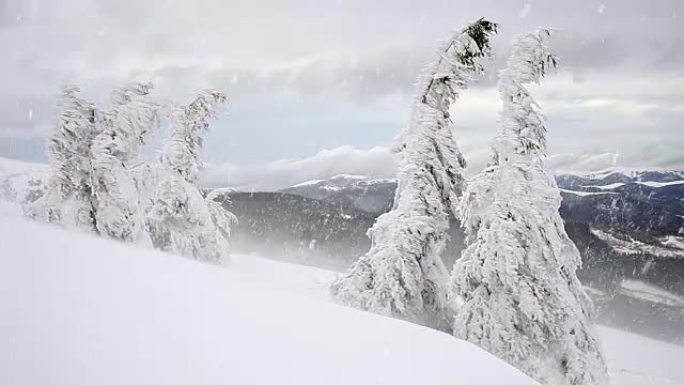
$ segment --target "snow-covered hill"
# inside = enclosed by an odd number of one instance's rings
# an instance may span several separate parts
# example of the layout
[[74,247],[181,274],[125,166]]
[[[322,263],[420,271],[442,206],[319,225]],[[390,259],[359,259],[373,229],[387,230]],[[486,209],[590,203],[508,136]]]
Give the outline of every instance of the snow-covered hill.
[[[326,288],[335,275],[328,271],[237,254],[226,267],[206,265],[194,261],[7,217],[11,210],[2,210],[0,229],[0,384],[207,384],[223,383],[246,384],[489,384],[534,384],[523,374],[480,349],[445,334],[407,323],[330,304]],[[684,371],[680,364],[684,356],[684,347],[659,342],[610,329],[600,329],[614,385],[671,385],[684,383]]]
[[227,268],[205,265],[185,259],[43,226],[3,218],[0,228],[0,382],[6,384],[302,384],[501,384],[529,385],[535,383],[517,370],[474,346],[430,329],[333,305],[319,295],[308,293],[302,282],[320,294],[327,289],[315,285],[327,283],[330,273],[241,257]]

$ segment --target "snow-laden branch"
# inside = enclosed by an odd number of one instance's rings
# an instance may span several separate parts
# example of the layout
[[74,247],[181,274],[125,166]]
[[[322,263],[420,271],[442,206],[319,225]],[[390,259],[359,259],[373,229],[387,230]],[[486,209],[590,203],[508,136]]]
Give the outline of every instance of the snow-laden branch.
[[235,216],[213,200],[203,198],[199,188],[195,185],[202,166],[200,152],[210,121],[216,114],[217,109],[227,101],[225,95],[217,91],[204,91],[190,104],[176,110],[173,115],[173,131],[166,141],[156,171],[157,186],[152,197],[150,210],[147,216],[147,226],[152,242],[156,248],[202,260],[217,263],[224,262],[230,253],[228,239],[232,226],[236,221]]
[[532,83],[539,83],[549,70],[555,68],[558,60],[549,50],[544,42],[552,35],[549,29],[541,29],[533,33],[519,36],[514,40],[512,53],[506,64],[506,68],[500,72],[498,86],[502,102],[501,122],[503,130],[502,135],[515,138],[518,142],[512,150],[517,153],[544,153],[546,146],[546,129],[544,125],[544,117],[541,113],[539,107],[533,99],[525,84]]
[[92,198],[92,184],[91,145],[96,134],[95,115],[95,106],[81,98],[79,88],[72,85],[66,85],[61,88],[57,101],[57,113],[54,123],[54,129],[48,144],[52,173],[46,194],[26,208],[27,216],[47,222],[56,223],[69,227],[77,227],[95,232],[94,213]]
[[144,223],[139,202],[139,196],[135,181],[126,164],[136,158],[146,137],[158,124],[158,105],[146,97],[152,88],[150,84],[133,83],[115,90],[112,94],[112,107],[102,114],[102,129],[93,141],[92,149],[93,182],[95,202],[95,216],[97,228],[101,234],[112,238],[130,242],[138,241],[144,236],[143,229]]
[[162,154],[162,163],[182,175],[189,182],[194,184],[197,180],[202,164],[199,156],[203,143],[204,134],[209,129],[209,120],[215,117],[217,108],[226,102],[226,97],[223,93],[216,91],[203,91],[192,103],[175,111],[173,115],[173,131],[171,136],[166,142]]

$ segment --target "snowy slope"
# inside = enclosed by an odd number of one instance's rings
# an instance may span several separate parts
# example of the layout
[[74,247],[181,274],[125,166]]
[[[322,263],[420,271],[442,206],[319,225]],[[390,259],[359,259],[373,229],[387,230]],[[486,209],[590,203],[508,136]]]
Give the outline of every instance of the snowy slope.
[[364,313],[330,304],[322,294],[331,276],[326,272],[240,256],[226,269],[172,256],[13,219],[1,218],[0,228],[0,383],[5,384],[255,384],[479,384],[534,384],[520,372],[474,346],[438,332],[403,322]]
[[684,369],[681,364],[684,359],[684,346],[668,344],[614,329],[599,326],[599,332],[613,385],[684,385]]
[[[246,384],[359,384],[376,383],[399,384],[533,384],[516,370],[471,345],[421,327],[344,308],[329,303],[327,290],[335,274],[329,271],[237,254],[226,268],[205,265],[189,260],[18,220],[16,208],[3,203],[0,210],[0,384],[180,384],[223,383]],[[600,326],[599,330],[614,385],[684,385],[684,348]]]

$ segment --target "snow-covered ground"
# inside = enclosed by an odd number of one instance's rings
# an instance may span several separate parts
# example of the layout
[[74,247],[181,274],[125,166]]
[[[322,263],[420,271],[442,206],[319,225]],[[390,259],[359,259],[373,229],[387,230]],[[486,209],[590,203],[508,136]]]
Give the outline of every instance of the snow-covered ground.
[[[205,383],[268,384],[530,384],[534,383],[515,369],[470,344],[427,328],[330,304],[326,288],[334,277],[333,272],[237,254],[226,267],[206,265],[187,259],[19,220],[9,206],[0,211],[0,384],[196,384]],[[612,329],[599,328],[613,380],[615,385],[684,385],[684,347],[659,342]]]
[[665,343],[614,329],[599,326],[599,333],[604,350],[604,354],[607,359],[612,385],[684,385],[684,368],[682,364],[684,357],[684,347]]
[[595,228],[590,228],[591,233],[609,245],[615,252],[626,255],[630,255],[649,254],[665,258],[680,258],[684,257],[684,249],[680,249],[681,244],[671,242],[665,245],[669,247],[665,247],[644,243],[625,235],[620,238],[606,231]]
[[564,193],[572,194],[580,196],[601,195],[616,194],[618,193],[612,192],[597,192],[579,191],[564,189],[561,188],[560,191]]
[[341,307],[328,302],[324,292],[330,273],[248,257],[238,257],[226,268],[201,264],[190,260],[8,218],[0,224],[0,383],[5,384],[275,384],[507,384],[529,385],[535,383],[519,371],[474,346],[430,329]]

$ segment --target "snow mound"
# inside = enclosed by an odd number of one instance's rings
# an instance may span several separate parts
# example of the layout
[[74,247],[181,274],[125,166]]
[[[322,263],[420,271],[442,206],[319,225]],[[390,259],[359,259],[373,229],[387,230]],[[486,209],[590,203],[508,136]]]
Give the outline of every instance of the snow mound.
[[684,347],[657,341],[622,331],[599,326],[599,332],[604,348],[604,353],[609,369],[612,385],[679,385],[684,384],[684,370],[681,363],[684,356]]
[[225,268],[201,264],[194,261],[15,219],[2,218],[0,226],[0,383],[15,384],[277,384],[479,384],[529,385],[535,383],[517,370],[474,346],[445,334],[407,323],[332,305],[325,294],[332,273],[236,255],[234,264]]

